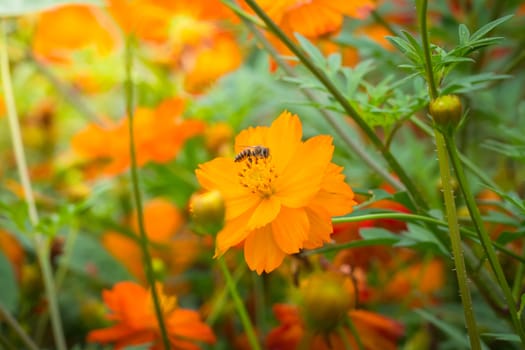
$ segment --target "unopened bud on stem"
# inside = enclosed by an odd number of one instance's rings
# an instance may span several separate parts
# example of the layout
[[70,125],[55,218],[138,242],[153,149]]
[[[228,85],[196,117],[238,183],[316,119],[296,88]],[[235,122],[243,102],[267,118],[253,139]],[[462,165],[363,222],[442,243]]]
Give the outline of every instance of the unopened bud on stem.
[[429,106],[429,112],[433,119],[436,126],[442,131],[452,131],[456,128],[460,121],[463,113],[461,101],[457,95],[445,95],[437,98],[432,101]]

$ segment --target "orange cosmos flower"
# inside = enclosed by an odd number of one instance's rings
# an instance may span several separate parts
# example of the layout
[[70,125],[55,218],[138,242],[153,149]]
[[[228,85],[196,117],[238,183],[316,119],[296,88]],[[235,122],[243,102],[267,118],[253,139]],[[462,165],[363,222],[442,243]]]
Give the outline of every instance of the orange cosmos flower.
[[[188,139],[204,131],[204,123],[197,120],[183,120],[181,116],[185,103],[180,99],[174,98],[165,101],[154,109],[139,107],[135,112],[135,143],[137,151],[137,166],[142,166],[151,161],[159,163],[166,163],[174,158]],[[126,118],[118,124],[114,124],[107,127],[102,127],[92,123],[74,136],[72,140],[72,147],[79,156],[103,169],[105,174],[114,175],[126,170],[130,163],[128,127],[128,119]]]
[[341,0],[259,0],[258,3],[281,28],[290,33],[297,32],[308,37],[317,37],[338,31],[342,25],[344,16],[363,18],[376,6],[372,0],[349,1]]
[[258,145],[260,149],[244,148],[244,156],[237,159],[220,157],[199,166],[196,172],[200,184],[207,190],[217,190],[222,193],[226,208],[225,226],[218,234],[216,244],[216,256],[221,255],[235,245],[244,242],[244,254],[248,266],[259,274],[272,271],[280,265],[287,254],[294,254],[305,248],[316,248],[329,241],[332,230],[331,217],[350,213],[355,203],[353,199],[354,195],[351,189],[344,181],[343,168],[331,163],[333,151],[332,138],[326,135],[317,136],[303,142],[301,122],[297,116],[284,111],[269,127],[250,128],[238,134],[235,144],[237,149],[241,150],[245,147]]
[[[161,198],[156,198],[147,202],[144,207],[144,218],[145,228],[149,241],[156,245],[151,251],[152,257],[162,262],[168,273],[174,274],[184,271],[195,259],[199,253],[202,241],[199,237],[184,229],[184,220],[181,212],[168,200]],[[118,260],[141,282],[145,282],[146,278],[142,258],[142,252],[135,240],[118,232],[108,231],[103,234],[102,242],[106,249]],[[133,231],[138,233],[138,227],[136,213],[133,213],[131,219]]]
[[83,5],[68,5],[44,12],[39,16],[33,39],[33,49],[34,53],[38,58],[50,61],[59,62],[70,62],[72,51],[90,47],[94,48],[97,54],[108,54],[113,50],[117,43],[115,32],[108,17],[98,7]]
[[[306,344],[305,349],[319,350],[338,349],[345,349],[345,343],[349,342],[352,348],[358,348],[356,341],[349,329],[343,327],[343,332],[333,331],[326,334],[319,332],[314,333],[308,330],[297,306],[282,304],[276,304],[273,308],[274,313],[280,324],[268,334],[266,345],[269,350],[292,349],[297,349],[300,344]],[[404,330],[403,326],[397,322],[384,316],[369,311],[361,310],[352,310],[348,314],[366,350],[393,350],[397,349],[397,343],[403,334]],[[341,338],[341,334],[347,337],[346,342]],[[304,341],[305,337],[308,341]]]
[[[125,346],[152,343],[150,349],[163,349],[160,330],[155,314],[151,293],[138,284],[131,282],[120,282],[115,284],[112,290],[103,291],[103,300],[111,311],[107,318],[116,322],[113,326],[104,329],[94,330],[89,333],[87,338],[88,342],[111,343],[118,349],[124,348]],[[215,343],[215,337],[210,327],[201,321],[198,313],[192,310],[178,308],[176,296],[165,295],[161,290],[161,286],[157,283],[156,287],[159,293],[160,301],[166,327],[172,349],[189,350],[199,349],[195,342]]]

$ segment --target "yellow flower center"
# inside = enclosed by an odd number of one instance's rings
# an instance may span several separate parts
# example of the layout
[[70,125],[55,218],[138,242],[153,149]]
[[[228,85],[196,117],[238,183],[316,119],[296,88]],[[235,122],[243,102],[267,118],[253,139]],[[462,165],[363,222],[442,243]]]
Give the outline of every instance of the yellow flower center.
[[251,191],[251,193],[259,195],[264,198],[270,197],[275,192],[274,187],[274,183],[278,176],[275,172],[275,167],[272,162],[270,157],[255,156],[251,155],[242,160],[242,168],[238,175],[240,184]]

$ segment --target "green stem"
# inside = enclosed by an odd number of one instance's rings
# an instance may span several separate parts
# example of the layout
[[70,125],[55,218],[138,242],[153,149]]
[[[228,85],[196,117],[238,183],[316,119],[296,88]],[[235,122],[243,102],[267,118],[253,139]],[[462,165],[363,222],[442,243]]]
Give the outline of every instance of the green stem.
[[349,340],[342,326],[337,328],[337,333],[339,336],[344,347],[344,350],[353,350]]
[[343,94],[332,82],[325,73],[314,64],[301,49],[296,46],[293,42],[253,0],[245,0],[248,5],[263,21],[271,32],[277,36],[282,43],[286,45],[315,77],[324,85],[327,90],[342,107],[345,111],[356,123],[368,137],[372,143],[381,153],[383,157],[405,186],[415,205],[421,210],[426,210],[428,206],[415,185],[405,171],[375,133],[374,131],[351,105]]
[[347,316],[345,322],[347,326],[351,332],[354,338],[355,339],[359,350],[365,350],[365,347],[357,330],[351,318],[351,316]]
[[246,309],[243,303],[237,290],[235,282],[225,262],[223,257],[217,258],[219,267],[224,277],[226,282],[226,286],[229,291],[235,306],[238,314],[245,330],[246,334],[252,350],[261,350],[255,331],[249,317]]
[[[454,260],[453,260],[456,272],[469,339],[471,348],[477,350],[481,349],[481,345],[479,333],[474,315],[471,296],[468,284],[467,273],[463,253],[453,189],[452,184],[451,172],[444,136],[436,129],[434,129],[435,138],[437,150],[446,213],[449,229],[451,244]],[[438,93],[434,77],[428,36],[427,21],[427,0],[417,0],[416,5],[418,16],[419,27],[422,39],[422,45],[424,53],[425,64],[425,68],[429,90],[429,95],[432,100],[438,97]]]
[[468,333],[470,340],[471,349],[481,349],[479,333],[474,316],[472,302],[470,292],[468,285],[466,268],[461,245],[461,240],[453,191],[451,179],[449,162],[444,141],[443,135],[436,130],[435,135],[440,169],[441,179],[443,186],[443,193],[450,234],[451,243],[454,260],[453,260],[456,272],[465,318]]
[[[420,215],[394,212],[386,212],[382,213],[378,213],[354,216],[332,218],[332,222],[335,224],[339,223],[356,222],[368,220],[391,219],[397,219],[411,222],[412,221],[418,221],[440,226],[448,227],[448,223],[444,221],[430,217]],[[301,252],[306,256],[314,254],[323,253],[345,249],[370,245],[366,240],[359,240],[335,245],[329,245],[318,249]],[[520,256],[499,243],[492,240],[492,243],[496,249],[512,257],[520,262],[525,264],[525,256]],[[465,228],[460,228],[461,234],[478,242],[478,237],[477,233]],[[371,243],[375,245],[381,243],[373,242]]]
[[134,136],[134,121],[132,69],[133,36],[126,36],[125,67],[126,80],[125,87],[126,109],[128,117],[128,122],[129,144],[131,165],[130,169],[132,182],[133,196],[137,213],[137,217],[140,239],[139,243],[142,251],[146,275],[150,287],[156,316],[164,345],[164,349],[170,350],[170,343],[161,307],[157,289],[155,283],[154,271],[151,257],[148,246],[148,237],[145,228],[141,194],[139,184]]
[[0,320],[5,320],[14,331],[20,338],[27,348],[31,350],[38,350],[38,348],[24,330],[18,323],[4,307],[0,302]]
[[[514,280],[513,289],[512,287],[512,292],[514,300],[519,300],[522,289],[522,284],[525,273],[525,263],[522,263],[518,265]],[[525,244],[522,248],[522,256],[525,257]]]
[[[33,228],[37,227],[39,222],[39,218],[33,193],[23,146],[12,85],[9,66],[9,61],[7,49],[7,19],[1,19],[0,58],[0,67],[8,119],[15,157],[20,179],[28,209],[29,218]],[[33,238],[37,258],[41,269],[44,286],[50,311],[53,334],[56,348],[60,350],[66,350],[66,345],[63,330],[50,263],[49,256],[49,239],[37,232],[36,232]]]
[[466,204],[484,250],[487,257],[498,282],[503,291],[515,330],[520,337],[522,344],[525,344],[525,333],[518,318],[516,303],[512,295],[512,292],[506,279],[502,268],[497,257],[491,240],[485,229],[482,217],[477,206],[469,185],[460,162],[454,137],[446,134],[445,138],[446,144],[453,166],[455,170],[459,186],[463,194]]
[[[205,321],[209,325],[214,325],[217,320],[222,312],[226,304],[226,301],[228,290],[224,289],[220,289],[220,293],[216,298],[216,300],[208,316]],[[239,281],[245,271],[245,266],[241,264],[237,267],[232,276],[233,282],[235,285]]]
[[427,7],[428,3],[427,0],[418,0],[416,3],[418,14],[418,18],[421,37],[424,54],[424,59],[425,69],[427,76],[427,81],[429,88],[429,93],[432,100],[438,97],[438,93],[433,73],[433,69],[430,50],[430,45],[428,37],[427,20]]

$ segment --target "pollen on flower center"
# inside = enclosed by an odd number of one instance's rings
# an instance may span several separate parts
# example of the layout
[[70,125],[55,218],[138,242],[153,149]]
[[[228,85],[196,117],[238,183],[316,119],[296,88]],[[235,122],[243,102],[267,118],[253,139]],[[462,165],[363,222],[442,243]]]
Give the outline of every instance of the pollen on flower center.
[[238,175],[240,184],[250,190],[254,194],[258,194],[262,197],[270,197],[274,192],[274,183],[277,177],[275,171],[275,167],[272,162],[270,157],[248,156],[242,163],[242,168]]

